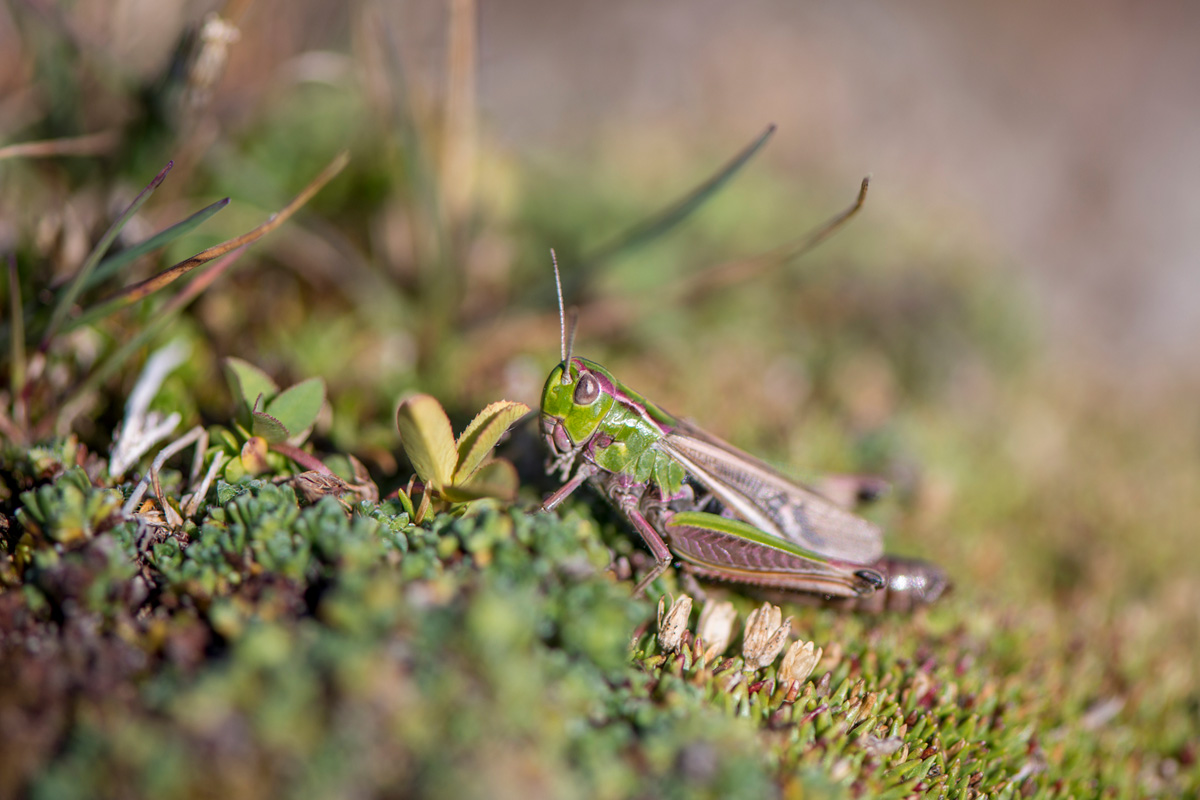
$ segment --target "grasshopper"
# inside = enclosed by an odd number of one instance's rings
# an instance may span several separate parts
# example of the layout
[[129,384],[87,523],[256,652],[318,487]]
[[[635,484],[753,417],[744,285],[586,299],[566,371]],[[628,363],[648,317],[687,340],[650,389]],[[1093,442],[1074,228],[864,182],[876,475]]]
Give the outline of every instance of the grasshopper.
[[555,262],[562,340],[561,361],[551,372],[543,389],[540,422],[550,453],[546,466],[548,474],[557,474],[564,484],[542,503],[545,510],[552,510],[587,481],[634,527],[656,560],[635,587],[637,597],[678,557],[684,569],[701,577],[747,583],[770,589],[803,592],[864,610],[906,609],[934,601],[949,584],[941,569],[923,561],[884,556],[881,529],[815,490],[808,488],[685,420],[673,416],[617,380],[607,369],[588,359],[573,356],[574,323],[568,341],[559,271]]

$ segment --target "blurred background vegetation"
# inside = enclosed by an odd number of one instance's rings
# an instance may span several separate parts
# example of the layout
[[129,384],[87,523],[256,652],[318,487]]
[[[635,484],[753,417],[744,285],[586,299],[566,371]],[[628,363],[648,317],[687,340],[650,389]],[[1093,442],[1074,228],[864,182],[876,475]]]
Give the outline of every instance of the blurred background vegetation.
[[[1185,345],[1188,282],[1133,244],[1178,210],[1167,182],[1135,191],[1106,160],[1119,145],[1083,134],[1112,120],[1137,147],[1130,115],[1158,104],[1055,79],[1117,41],[1126,64],[1157,44],[1168,69],[1186,20],[1099,14],[1058,61],[1033,59],[974,93],[968,77],[1008,58],[997,43],[964,56],[933,23],[947,4],[925,3],[902,21],[877,9],[757,3],[738,13],[680,6],[504,4],[238,3],[128,2],[8,3],[0,12],[0,246],[5,265],[0,510],[7,556],[0,582],[0,795],[73,796],[821,796],[1191,796],[1200,790],[1200,509],[1200,429],[1194,351]],[[659,652],[651,607],[603,571],[614,555],[638,562],[638,546],[595,496],[582,495],[557,518],[526,513],[550,490],[531,424],[501,448],[523,478],[516,510],[490,501],[414,526],[397,499],[363,503],[350,517],[331,500],[300,507],[292,488],[270,482],[300,469],[277,461],[254,483],[217,482],[181,531],[119,513],[133,486],[103,464],[147,355],[172,340],[187,343],[189,358],[166,378],[152,408],[181,414],[176,436],[196,424],[231,429],[239,407],[221,372],[227,356],[255,364],[283,388],[319,376],[327,399],[305,446],[330,463],[356,456],[386,497],[410,478],[393,421],[398,399],[409,390],[434,394],[460,429],[476,410],[501,397],[534,405],[560,343],[548,248],[554,247],[579,318],[578,349],[660,404],[804,477],[835,471],[885,475],[896,491],[871,514],[887,527],[889,550],[936,560],[954,577],[954,593],[913,619],[796,608],[795,632],[827,650],[801,700],[782,704],[771,667],[757,681]],[[229,262],[212,262],[133,303],[107,304],[127,288],[268,221],[345,150],[349,164],[285,223]],[[159,249],[76,280],[98,241],[169,161],[172,170],[118,230],[109,258],[228,196],[229,205]],[[950,29],[1047,56],[1077,19],[1065,13],[1022,24],[1001,16],[950,17]],[[876,170],[871,197],[853,223],[799,261],[788,248],[852,200],[863,171]],[[714,191],[693,194],[774,119],[773,141]],[[1137,197],[1149,197],[1154,226],[1110,220]],[[187,462],[179,456],[162,475],[168,496],[181,494]],[[748,611],[753,600],[727,587],[705,587]],[[944,101],[912,88],[934,73]],[[1076,224],[1094,204],[1111,224]],[[1078,264],[1096,256],[1098,283]]]

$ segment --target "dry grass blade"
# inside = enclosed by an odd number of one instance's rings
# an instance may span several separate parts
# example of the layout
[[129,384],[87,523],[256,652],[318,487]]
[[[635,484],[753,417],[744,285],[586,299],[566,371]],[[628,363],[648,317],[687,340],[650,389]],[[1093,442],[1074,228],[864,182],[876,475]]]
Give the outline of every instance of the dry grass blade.
[[342,152],[286,206],[252,231],[205,250],[141,282],[126,288],[102,304],[107,312],[135,303],[167,286],[200,266],[256,241],[279,227],[292,216],[345,167],[349,160],[348,152]]
[[851,206],[797,239],[760,255],[717,264],[684,283],[679,284],[679,290],[686,300],[690,301],[716,290],[751,280],[753,276],[768,269],[782,265],[809,252],[834,233],[861,209],[865,202],[870,180],[869,176],[863,179],[856,199]]
[[470,212],[474,189],[474,165],[476,157],[476,88],[478,12],[475,0],[453,0],[450,5],[449,41],[447,95],[445,114],[445,144],[441,166],[441,176],[443,217],[451,228],[457,228]]
[[434,276],[444,275],[440,267],[447,245],[439,198],[440,190],[427,145],[421,133],[421,117],[410,87],[398,34],[386,20],[378,6],[367,5],[363,19],[368,32],[367,41],[378,48],[378,55],[385,80],[399,148],[398,154],[405,172],[412,181],[414,204],[411,211],[415,222],[424,228],[424,235],[419,238],[415,246],[422,248],[418,262],[426,265],[426,273],[432,272]]
[[120,141],[120,132],[113,130],[73,137],[17,143],[0,147],[0,161],[12,158],[41,158],[59,156],[87,156],[105,153],[115,148]]

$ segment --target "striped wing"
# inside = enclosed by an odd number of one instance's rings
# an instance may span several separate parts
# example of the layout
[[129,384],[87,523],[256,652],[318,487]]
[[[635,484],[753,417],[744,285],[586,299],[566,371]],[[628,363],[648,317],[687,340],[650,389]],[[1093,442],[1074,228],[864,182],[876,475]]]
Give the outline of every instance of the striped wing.
[[830,559],[857,564],[872,564],[883,555],[882,534],[878,526],[848,511],[814,491],[781,474],[762,462],[686,422],[681,422],[657,444],[681,463],[693,477],[739,518],[769,535],[792,542]]

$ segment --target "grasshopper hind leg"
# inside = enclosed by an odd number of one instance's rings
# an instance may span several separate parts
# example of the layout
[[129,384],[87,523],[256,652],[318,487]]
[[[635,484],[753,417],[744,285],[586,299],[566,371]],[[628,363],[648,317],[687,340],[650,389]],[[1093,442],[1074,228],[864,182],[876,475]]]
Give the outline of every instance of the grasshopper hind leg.
[[855,571],[855,576],[870,584],[877,590],[884,587],[886,583],[885,576],[875,569],[866,568]]
[[664,512],[693,511],[705,512],[727,517],[733,517],[732,513],[710,490],[689,474],[683,484],[679,494],[669,499],[664,508],[662,504],[654,504],[653,508],[648,510],[647,514],[658,514],[660,518]]
[[952,584],[944,571],[936,565],[919,559],[886,555],[871,566],[870,571],[882,577],[883,582],[875,592],[856,598],[825,598],[821,604],[830,607],[869,613],[893,612],[911,613],[922,607],[932,604],[952,588]]

